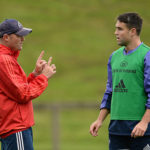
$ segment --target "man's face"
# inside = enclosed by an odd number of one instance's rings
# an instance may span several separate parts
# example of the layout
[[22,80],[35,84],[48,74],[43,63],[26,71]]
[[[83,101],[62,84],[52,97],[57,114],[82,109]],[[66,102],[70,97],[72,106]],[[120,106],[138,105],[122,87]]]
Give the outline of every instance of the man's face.
[[14,34],[9,34],[11,35],[8,35],[7,41],[8,47],[12,50],[16,51],[19,50],[19,52],[22,48],[23,42],[25,40],[24,37],[19,36]]
[[118,45],[123,46],[127,46],[130,42],[132,35],[131,31],[127,26],[125,23],[118,21],[117,20],[115,27],[116,25],[116,28],[115,33]]

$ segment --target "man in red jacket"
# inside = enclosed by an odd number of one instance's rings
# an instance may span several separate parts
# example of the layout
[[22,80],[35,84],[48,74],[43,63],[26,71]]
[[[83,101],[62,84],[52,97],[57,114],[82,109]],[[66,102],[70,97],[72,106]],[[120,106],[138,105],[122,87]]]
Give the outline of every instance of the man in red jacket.
[[33,150],[32,132],[32,128],[31,128],[34,124],[33,112],[32,99],[33,99],[41,95],[48,85],[48,81],[52,76],[52,75],[56,73],[56,68],[54,64],[51,65],[52,57],[49,58],[48,62],[41,59],[45,51],[42,51],[36,63],[36,66],[33,72],[27,77],[23,70],[16,60],[19,55],[20,50],[21,51],[24,40],[24,36],[25,36],[32,32],[32,29],[24,28],[20,22],[14,19],[7,19],[0,24],[0,139],[2,143],[2,150]]

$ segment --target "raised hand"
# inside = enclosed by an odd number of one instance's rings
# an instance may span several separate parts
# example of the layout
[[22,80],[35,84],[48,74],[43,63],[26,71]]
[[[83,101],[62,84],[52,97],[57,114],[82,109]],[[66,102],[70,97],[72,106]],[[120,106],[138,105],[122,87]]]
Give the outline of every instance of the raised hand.
[[36,66],[33,72],[35,76],[37,76],[41,74],[44,67],[47,63],[45,60],[42,60],[43,54],[44,56],[44,52],[43,50],[37,60],[36,65]]
[[41,73],[45,75],[48,79],[52,77],[56,72],[56,68],[55,64],[51,64],[52,60],[52,57],[50,57],[47,64],[46,63]]

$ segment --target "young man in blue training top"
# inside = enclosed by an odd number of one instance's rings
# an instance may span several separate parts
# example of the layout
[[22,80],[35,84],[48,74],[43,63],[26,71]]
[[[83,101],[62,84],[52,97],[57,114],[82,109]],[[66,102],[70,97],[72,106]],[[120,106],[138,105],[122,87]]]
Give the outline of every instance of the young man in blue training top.
[[109,113],[110,113],[109,138],[109,150],[119,150],[123,149],[132,150],[146,150],[150,149],[150,94],[150,48],[146,45],[140,40],[140,34],[142,26],[142,20],[140,16],[136,13],[125,13],[118,16],[116,24],[115,37],[116,35],[117,43],[122,47],[115,51],[110,57],[108,63],[108,77],[106,90],[100,107],[100,113],[96,121],[91,124],[90,129],[90,133],[94,136],[98,136],[98,130]]

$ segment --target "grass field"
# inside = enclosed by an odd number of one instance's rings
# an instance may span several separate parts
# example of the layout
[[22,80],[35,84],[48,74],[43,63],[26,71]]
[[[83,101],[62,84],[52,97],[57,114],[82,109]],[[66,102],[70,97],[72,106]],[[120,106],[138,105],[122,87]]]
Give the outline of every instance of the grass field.
[[[118,48],[114,35],[115,26],[115,18],[121,13],[134,11],[140,13],[140,14],[144,20],[143,28],[141,36],[142,41],[149,45],[150,27],[150,15],[149,11],[150,1],[144,0],[75,0],[1,0],[0,4],[1,8],[0,21],[2,21],[6,18],[14,18],[19,20],[25,27],[29,27],[33,29],[33,33],[26,37],[23,50],[22,51],[19,58],[19,62],[28,75],[34,68],[35,62],[42,49],[45,50],[45,54],[44,59],[48,60],[49,56],[53,56],[53,61],[57,67],[57,74],[49,81],[49,85],[45,92],[40,97],[33,101],[33,103],[38,103],[69,102],[67,103],[76,102],[100,102],[103,96],[105,89],[107,77],[107,62],[110,55],[114,50]],[[62,112],[60,120],[61,124],[61,141],[60,145],[62,150],[85,150],[108,150],[107,126],[109,121],[107,120],[100,131],[101,133],[98,138],[94,138],[89,135],[89,127],[92,121],[96,120],[99,110],[74,110],[68,112],[66,111]],[[35,116],[36,125],[34,128],[35,150],[52,150],[51,133],[51,113],[43,110],[42,112],[36,111]]]
[[128,0],[124,1],[120,0],[48,0],[7,0],[9,1],[1,0],[1,15],[0,22],[5,18],[15,18],[21,21],[24,26],[33,28],[33,33],[27,37],[22,51],[20,56],[19,61],[27,74],[33,70],[37,58],[41,51],[42,50],[46,50],[44,59],[48,60],[49,56],[53,56],[53,60],[57,67],[57,74],[49,81],[50,85],[44,93],[37,100],[47,101],[50,97],[51,102],[60,101],[89,101],[101,98],[105,89],[105,87],[107,76],[107,72],[106,68],[108,59],[111,53],[117,48],[114,32],[115,19],[117,15],[124,12],[133,11],[139,12],[144,19],[143,31],[141,36],[143,41],[148,45],[149,39],[149,19],[150,15],[148,11],[149,2],[146,0]]
[[[107,129],[108,123],[108,119],[105,121],[103,127],[100,129],[98,138],[92,137],[89,133],[89,126],[97,114],[98,115],[96,110],[81,110],[79,109],[78,111],[74,110],[70,111],[69,110],[63,111],[60,115],[60,135],[59,139],[60,141],[59,146],[61,150],[85,150],[83,149],[90,150],[95,150],[99,149],[102,150],[107,150],[108,148],[108,133]],[[34,129],[34,141],[35,149],[38,150],[49,150],[53,148],[52,142],[52,131],[51,129],[52,125],[51,118],[51,112],[47,111],[46,112],[40,111],[42,112],[36,112],[36,116],[37,120],[36,125],[33,129]]]

